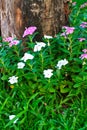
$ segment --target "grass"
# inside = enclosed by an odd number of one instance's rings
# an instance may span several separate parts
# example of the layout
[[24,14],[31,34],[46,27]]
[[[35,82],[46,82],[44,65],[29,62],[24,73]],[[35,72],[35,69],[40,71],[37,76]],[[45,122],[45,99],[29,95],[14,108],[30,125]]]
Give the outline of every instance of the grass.
[[[82,92],[81,95],[78,96],[74,98],[75,97],[71,95],[72,98],[70,102],[67,102],[66,98],[62,99],[62,97],[60,102],[60,97],[57,97],[56,93],[52,95],[49,98],[49,95],[46,95],[46,97],[42,95],[38,97],[39,93],[33,94],[29,99],[28,96],[22,91],[15,91],[10,93],[10,94],[6,91],[5,90],[1,90],[0,93],[0,129],[2,130],[6,129],[7,130],[86,130],[87,128],[87,101],[85,100],[87,97],[87,96],[86,92]],[[14,113],[17,113],[16,118],[13,120],[9,121],[9,114],[7,113],[10,113],[10,115]],[[16,119],[19,118],[19,119],[16,125],[13,123],[15,119]],[[70,95],[68,95],[69,100],[70,99]]]
[[[0,130],[87,130],[87,95],[86,90],[80,91],[82,90],[78,90],[78,92],[74,94],[73,94],[72,90],[68,95],[65,94],[61,94],[56,92],[49,94],[51,93],[43,93],[43,94],[38,91],[30,93],[27,91],[29,91],[28,86],[24,86],[24,88],[17,89],[17,88],[12,89],[11,88],[9,92],[9,88],[10,87],[6,86],[7,89],[6,89],[2,87],[0,89]],[[70,18],[71,25],[78,25],[78,19],[82,20],[84,15],[84,13],[78,13],[77,18],[74,18],[74,20],[76,21],[72,22],[73,16],[73,14],[71,14]],[[9,115],[13,115],[14,114],[16,115],[14,119],[10,120],[9,119]],[[83,2],[80,0],[79,1],[77,6],[79,6]],[[1,84],[0,85],[3,86],[4,82],[0,81]],[[13,122],[17,119],[18,119],[17,123],[15,123]],[[87,0],[83,1],[86,2],[86,1]],[[84,12],[83,10],[81,11]],[[25,89],[26,87],[26,91]]]

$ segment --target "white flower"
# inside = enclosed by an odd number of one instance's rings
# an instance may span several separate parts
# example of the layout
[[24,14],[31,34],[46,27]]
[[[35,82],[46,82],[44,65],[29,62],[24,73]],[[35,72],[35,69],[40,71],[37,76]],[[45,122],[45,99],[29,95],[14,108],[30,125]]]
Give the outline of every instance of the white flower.
[[35,45],[34,48],[34,52],[40,51],[41,50],[41,46]]
[[52,39],[53,37],[48,35],[44,35],[44,38],[47,39]]
[[11,83],[9,84],[13,84],[18,82],[18,77],[14,76],[10,77],[9,76],[9,81],[7,81]]
[[43,42],[36,42],[36,44],[42,47],[45,47],[47,45]]
[[58,69],[61,69],[61,67],[69,63],[68,62],[65,58],[64,60],[60,60],[57,65]]
[[23,57],[20,59],[25,61],[23,62],[25,62],[29,59],[33,59],[34,57],[34,56],[28,53],[25,53]]
[[18,68],[19,69],[20,69],[24,68],[25,64],[26,63],[20,62],[17,64]]
[[[9,118],[9,120],[11,120],[17,116],[13,115],[10,115]],[[13,123],[15,124],[18,120],[18,117]]]
[[63,61],[63,65],[69,64],[68,63],[68,62],[65,58]]
[[57,65],[58,69],[61,69],[63,61],[62,59],[61,61],[59,61]]
[[47,69],[46,71],[45,69],[43,73],[45,78],[49,78],[54,74],[52,72],[54,71],[51,69]]
[[43,42],[36,42],[36,45],[34,47],[34,52],[40,51],[42,47],[45,47],[47,45]]

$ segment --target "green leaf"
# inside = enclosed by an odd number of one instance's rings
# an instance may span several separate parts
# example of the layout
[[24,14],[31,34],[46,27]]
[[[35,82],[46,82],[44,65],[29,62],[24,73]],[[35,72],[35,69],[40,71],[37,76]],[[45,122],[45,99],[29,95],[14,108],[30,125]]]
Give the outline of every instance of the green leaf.
[[60,92],[62,93],[66,93],[70,91],[70,88],[66,87],[66,85],[61,85],[60,88]]
[[53,92],[55,92],[55,89],[53,87],[49,87],[48,90],[48,91],[52,93]]
[[72,87],[77,88],[81,86],[81,83],[78,83],[76,84]]
[[3,80],[7,80],[7,76],[5,75],[4,75],[0,78]]

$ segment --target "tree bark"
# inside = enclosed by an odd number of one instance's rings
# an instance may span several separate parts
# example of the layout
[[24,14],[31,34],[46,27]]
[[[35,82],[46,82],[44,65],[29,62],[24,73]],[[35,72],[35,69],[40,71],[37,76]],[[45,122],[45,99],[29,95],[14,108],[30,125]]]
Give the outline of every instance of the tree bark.
[[68,2],[66,1],[68,0],[0,0],[0,15],[1,23],[0,21],[1,28],[0,26],[1,32],[1,34],[3,38],[9,37],[10,36],[14,37],[21,38],[24,30],[26,26],[27,27],[32,26],[36,26],[38,28],[38,32],[39,32],[41,36],[44,35],[51,35],[53,36],[58,33],[62,26],[66,24],[66,20],[64,8],[64,3]]

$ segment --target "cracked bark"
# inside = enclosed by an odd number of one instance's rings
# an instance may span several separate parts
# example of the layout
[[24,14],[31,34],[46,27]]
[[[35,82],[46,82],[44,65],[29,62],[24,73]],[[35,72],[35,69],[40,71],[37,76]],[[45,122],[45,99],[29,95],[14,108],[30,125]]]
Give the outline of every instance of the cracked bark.
[[37,26],[39,32],[41,36],[46,34],[47,35],[51,35],[53,36],[58,33],[62,26],[66,24],[66,22],[64,10],[64,4],[65,0],[0,0],[0,16],[1,21],[0,23],[1,27],[0,28],[1,30],[1,34],[3,38],[5,38],[11,36],[21,38],[25,27],[32,26]]

